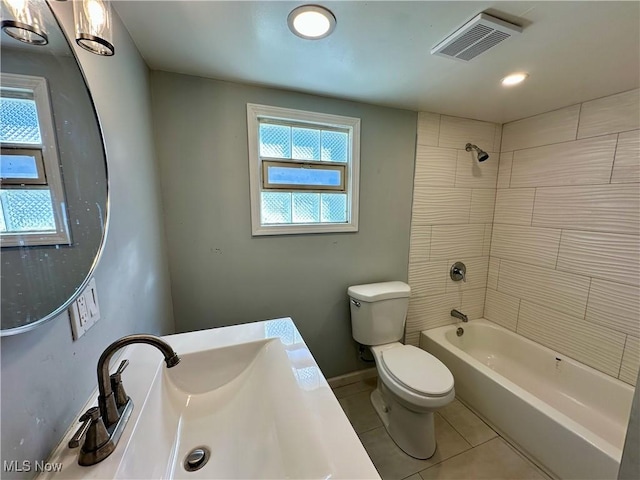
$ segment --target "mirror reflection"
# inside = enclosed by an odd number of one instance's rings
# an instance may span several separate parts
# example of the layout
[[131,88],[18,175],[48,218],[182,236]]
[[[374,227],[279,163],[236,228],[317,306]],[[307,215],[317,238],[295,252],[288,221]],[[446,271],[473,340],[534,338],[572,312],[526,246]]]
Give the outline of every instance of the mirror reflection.
[[[34,17],[38,18],[37,35],[5,27],[10,13],[3,1],[3,31],[0,35],[1,48],[0,103],[0,188],[1,334],[8,335],[23,332],[61,313],[87,281],[99,254],[105,233],[107,218],[107,168],[101,133],[92,100],[81,70],[67,41],[45,1],[28,1]],[[24,35],[46,41],[25,41]]]

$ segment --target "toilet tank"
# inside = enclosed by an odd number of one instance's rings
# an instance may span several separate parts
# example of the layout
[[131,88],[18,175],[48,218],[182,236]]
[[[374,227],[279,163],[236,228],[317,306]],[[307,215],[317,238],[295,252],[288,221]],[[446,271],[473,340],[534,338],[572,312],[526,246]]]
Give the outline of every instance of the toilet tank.
[[348,288],[351,314],[352,336],[359,343],[365,345],[379,345],[398,341],[403,337],[411,287],[405,283],[397,281],[352,286]]

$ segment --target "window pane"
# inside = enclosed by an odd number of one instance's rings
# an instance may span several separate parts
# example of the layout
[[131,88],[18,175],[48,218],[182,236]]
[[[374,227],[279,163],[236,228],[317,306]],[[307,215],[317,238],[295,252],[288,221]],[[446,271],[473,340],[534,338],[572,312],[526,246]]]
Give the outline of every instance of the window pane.
[[21,154],[13,155],[3,155],[0,156],[0,177],[7,179],[15,178],[26,179],[38,179],[39,177],[37,166],[37,162],[35,156]]
[[0,200],[0,233],[4,233],[7,231],[6,226],[6,224],[4,218],[4,212],[2,207],[2,203]]
[[291,223],[291,192],[262,192],[261,212],[262,224],[287,224]]
[[2,203],[5,224],[8,232],[56,231],[52,202],[50,193],[48,189],[34,189],[24,190],[12,189],[0,191],[0,199]]
[[280,166],[267,166],[267,180],[268,184],[276,184],[304,186],[310,185],[313,186],[334,186],[339,187],[341,184],[341,170],[326,170],[319,168],[285,167]]
[[260,126],[260,155],[264,157],[287,158],[291,158],[291,127],[261,123]]
[[0,141],[11,143],[41,144],[41,136],[38,121],[36,105],[34,100],[0,97]]
[[300,160],[320,160],[320,130],[314,129],[292,127],[293,149],[292,158]]
[[293,223],[318,223],[320,220],[320,193],[293,193],[293,213],[292,215]]
[[347,194],[323,194],[321,196],[321,222],[326,223],[347,223]]
[[328,131],[322,130],[322,154],[321,159],[324,161],[347,162],[348,158],[348,134],[344,132]]

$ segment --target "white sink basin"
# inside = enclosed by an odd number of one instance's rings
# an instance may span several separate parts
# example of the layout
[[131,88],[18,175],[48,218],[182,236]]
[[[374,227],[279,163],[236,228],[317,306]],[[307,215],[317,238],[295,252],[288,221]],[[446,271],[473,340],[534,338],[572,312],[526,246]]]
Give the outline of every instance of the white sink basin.
[[[290,318],[164,337],[181,357],[181,363],[170,369],[165,368],[160,354],[153,348],[137,345],[126,350],[124,358],[129,358],[130,366],[123,375],[123,383],[134,404],[134,412],[115,452],[101,463],[91,467],[77,466],[77,451],[66,448],[66,438],[49,461],[64,463],[58,478],[159,478],[185,479],[244,478],[380,478]],[[184,466],[185,457],[194,449],[204,447],[211,453],[205,466],[196,471],[187,471]]]

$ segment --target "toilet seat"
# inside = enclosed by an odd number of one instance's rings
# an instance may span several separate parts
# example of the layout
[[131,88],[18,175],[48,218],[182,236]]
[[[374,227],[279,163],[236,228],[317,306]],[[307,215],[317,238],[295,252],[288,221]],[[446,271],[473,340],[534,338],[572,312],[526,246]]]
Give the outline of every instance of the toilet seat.
[[[389,391],[393,393],[396,397],[406,408],[418,412],[431,411],[446,405],[454,399],[455,393],[453,376],[439,360],[426,352],[412,346],[397,343],[370,347],[376,360],[380,380]],[[410,370],[415,370],[417,374],[427,376],[424,369],[429,365],[438,365],[445,369],[449,376],[451,389],[438,395],[424,392],[405,384],[397,375],[402,375],[401,371],[407,372],[407,368],[395,367],[393,359],[395,355],[387,356],[387,362],[383,359],[385,353],[396,349],[406,351],[408,347],[419,351],[415,353],[410,353],[410,359],[421,358],[434,358],[431,363],[428,359],[424,363],[420,363],[421,367],[416,368],[414,363]],[[391,363],[391,368],[395,368],[394,373],[392,373],[387,363]],[[414,387],[420,384],[410,381],[406,383],[411,383]],[[426,388],[422,390],[439,390],[436,388]],[[441,374],[446,378],[446,374]]]
[[402,345],[382,352],[382,362],[390,376],[406,388],[418,394],[433,397],[439,397],[447,395],[454,388],[454,380],[453,376],[446,366],[434,356],[423,350],[411,345]]

